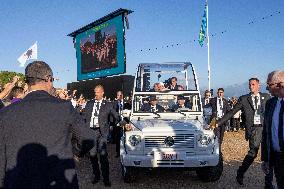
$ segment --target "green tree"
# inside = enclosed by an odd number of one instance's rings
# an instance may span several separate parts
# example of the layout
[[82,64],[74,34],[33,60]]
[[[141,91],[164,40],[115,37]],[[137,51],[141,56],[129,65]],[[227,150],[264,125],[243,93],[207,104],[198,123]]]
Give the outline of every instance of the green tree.
[[24,83],[24,75],[21,73],[6,71],[0,71],[0,85],[3,86],[7,83],[11,81],[13,77],[17,75],[17,76],[21,77],[20,78],[19,82],[22,83]]

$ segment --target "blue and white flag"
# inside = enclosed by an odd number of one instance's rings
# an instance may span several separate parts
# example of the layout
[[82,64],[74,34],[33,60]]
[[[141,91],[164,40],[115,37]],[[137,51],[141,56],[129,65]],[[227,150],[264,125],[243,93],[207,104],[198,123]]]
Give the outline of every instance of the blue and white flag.
[[37,59],[37,53],[38,55],[37,48],[37,42],[36,42],[27,50],[17,59],[20,64],[20,67],[24,67],[26,62],[31,59]]
[[206,30],[207,28],[207,2],[205,5],[204,13],[202,18],[202,22],[199,35],[199,39],[198,40],[201,47],[202,47],[204,42]]

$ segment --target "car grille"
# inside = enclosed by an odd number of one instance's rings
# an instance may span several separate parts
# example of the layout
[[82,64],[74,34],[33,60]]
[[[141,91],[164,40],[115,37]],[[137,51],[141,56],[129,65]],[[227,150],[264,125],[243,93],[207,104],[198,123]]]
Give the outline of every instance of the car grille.
[[145,136],[145,147],[148,148],[158,147],[169,148],[194,148],[195,146],[195,139],[194,134],[176,134],[178,135],[171,136],[174,140],[174,144],[171,146],[170,147],[165,144],[165,139],[169,136]]

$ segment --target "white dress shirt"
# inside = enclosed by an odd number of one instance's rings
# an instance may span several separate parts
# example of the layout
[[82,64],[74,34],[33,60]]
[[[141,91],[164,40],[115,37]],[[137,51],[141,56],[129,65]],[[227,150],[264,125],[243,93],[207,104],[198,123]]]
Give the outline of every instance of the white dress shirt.
[[[98,101],[96,100],[94,103],[93,107],[91,120],[90,122],[90,126],[91,128],[98,127],[99,127],[98,122],[98,116],[96,116],[95,117],[95,113],[96,111],[99,116],[99,114],[100,108],[102,104],[102,100]],[[97,109],[97,102],[99,102],[99,109]]]
[[[217,103],[216,101],[217,105],[217,116],[218,118],[222,118],[223,114],[223,102],[222,98],[217,97]],[[221,105],[220,103],[221,101]]]
[[[251,96],[254,108],[256,110],[254,116],[254,124],[261,124],[259,110],[261,103],[260,94],[258,93],[257,95],[253,95],[253,93]],[[257,105],[255,102],[255,97],[257,97]]]

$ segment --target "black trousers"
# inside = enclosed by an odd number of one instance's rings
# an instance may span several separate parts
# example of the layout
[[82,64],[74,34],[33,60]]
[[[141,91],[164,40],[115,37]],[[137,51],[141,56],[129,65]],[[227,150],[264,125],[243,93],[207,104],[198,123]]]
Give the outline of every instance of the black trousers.
[[274,152],[273,155],[273,163],[274,171],[275,175],[278,188],[279,189],[284,189],[284,152],[279,152],[281,153]]
[[[263,128],[261,127],[252,127],[251,130],[251,135],[249,139],[249,150],[242,163],[238,170],[238,174],[242,175],[246,174],[245,173],[253,162],[254,160],[257,156],[258,152],[262,139],[262,132]],[[273,177],[273,169],[271,169],[269,174],[265,175],[265,184],[268,185],[272,183]]]
[[[224,125],[220,125],[216,128],[214,129],[214,133],[217,137],[219,141],[220,146],[221,146],[223,141],[225,129],[227,128],[225,128],[226,126],[226,122]],[[220,149],[221,151],[221,148]]]
[[[100,177],[101,172],[104,180],[105,181],[109,181],[109,165],[107,149],[107,138],[102,136],[99,130],[95,130],[96,140],[96,146],[95,151],[91,151],[90,154],[90,160],[95,178],[100,178]],[[100,159],[100,167],[99,165],[99,161]],[[99,159],[98,158],[99,156]]]
[[233,131],[234,129],[235,127],[237,131],[238,129],[239,131],[240,125],[240,119],[238,118],[232,118],[230,121],[230,130]]
[[122,127],[115,126],[113,129],[114,135],[114,140],[116,147],[116,153],[119,154],[120,152],[120,140],[122,136],[123,132],[123,131]]

